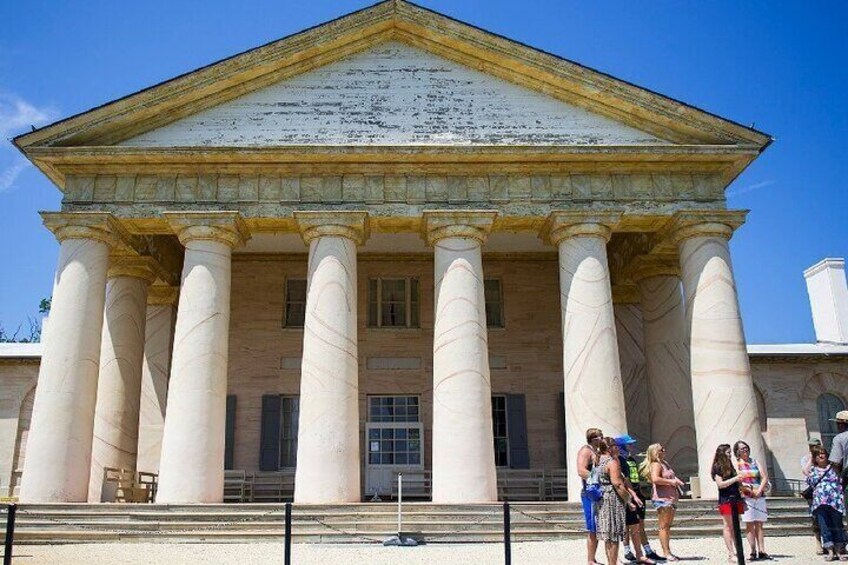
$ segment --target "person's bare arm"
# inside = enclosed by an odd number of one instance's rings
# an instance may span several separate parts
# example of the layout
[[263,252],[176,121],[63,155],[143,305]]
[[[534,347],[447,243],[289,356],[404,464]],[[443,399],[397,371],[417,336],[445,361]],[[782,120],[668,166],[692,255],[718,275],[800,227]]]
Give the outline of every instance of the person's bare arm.
[[724,488],[733,484],[734,483],[738,483],[740,479],[739,475],[735,475],[730,478],[725,480],[719,475],[714,475],[714,480],[717,484],[719,488]]
[[754,492],[754,496],[758,498],[762,496],[766,489],[768,485],[769,478],[767,470],[765,467],[761,467],[760,470],[761,477],[761,481],[759,487]]
[[587,480],[589,478],[590,472],[587,467],[589,462],[594,454],[590,449],[584,446],[579,451],[577,457],[577,473],[583,480]]
[[678,486],[678,479],[667,479],[662,477],[662,467],[660,463],[651,463],[651,468],[650,477],[653,484],[657,485]]

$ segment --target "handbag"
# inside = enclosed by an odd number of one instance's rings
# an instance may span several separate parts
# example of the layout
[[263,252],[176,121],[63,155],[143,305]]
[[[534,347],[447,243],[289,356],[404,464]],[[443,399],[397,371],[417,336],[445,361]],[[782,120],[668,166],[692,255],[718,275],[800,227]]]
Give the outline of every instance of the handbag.
[[815,489],[818,485],[832,469],[832,467],[828,466],[827,470],[823,473],[819,479],[813,485],[809,486],[800,493],[802,497],[809,502],[812,502],[814,494]]
[[600,466],[595,465],[590,472],[589,477],[587,478],[584,491],[589,499],[594,502],[601,500],[603,496],[603,490],[600,483]]

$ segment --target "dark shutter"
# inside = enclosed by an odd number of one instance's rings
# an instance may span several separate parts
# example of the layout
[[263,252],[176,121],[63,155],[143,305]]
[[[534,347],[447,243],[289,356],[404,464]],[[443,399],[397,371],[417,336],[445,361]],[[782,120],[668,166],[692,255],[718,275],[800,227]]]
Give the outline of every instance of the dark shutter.
[[265,471],[275,471],[279,470],[280,448],[281,399],[280,395],[263,395],[262,400],[261,426],[260,449],[260,470]]
[[236,395],[228,395],[226,398],[226,416],[225,439],[225,456],[224,467],[226,471],[234,468],[234,451],[235,429],[236,401]]
[[566,435],[565,412],[565,403],[564,392],[560,392],[558,396],[558,407],[557,405],[558,417],[557,419],[558,423],[559,436],[561,439],[561,459],[563,468],[568,468],[567,456]]
[[527,433],[525,399],[524,394],[509,394],[507,398],[509,454],[510,468],[517,469],[528,469],[530,465]]

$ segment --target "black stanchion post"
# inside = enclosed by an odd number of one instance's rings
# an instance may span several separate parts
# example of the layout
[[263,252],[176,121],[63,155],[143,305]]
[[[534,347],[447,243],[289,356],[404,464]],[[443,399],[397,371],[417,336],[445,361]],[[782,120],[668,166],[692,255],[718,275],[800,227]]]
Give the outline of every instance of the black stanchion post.
[[742,535],[741,531],[739,509],[738,507],[740,502],[737,500],[731,500],[732,520],[737,559],[738,565],[745,565],[744,549],[742,543]]
[[285,530],[284,553],[284,565],[291,565],[291,526],[292,506],[292,502],[287,502],[285,506]]
[[9,504],[7,508],[7,516],[5,542],[3,565],[11,565],[12,561],[13,544],[17,504]]
[[503,504],[504,512],[504,539],[505,561],[505,565],[511,565],[511,546],[510,509],[509,504],[506,500]]

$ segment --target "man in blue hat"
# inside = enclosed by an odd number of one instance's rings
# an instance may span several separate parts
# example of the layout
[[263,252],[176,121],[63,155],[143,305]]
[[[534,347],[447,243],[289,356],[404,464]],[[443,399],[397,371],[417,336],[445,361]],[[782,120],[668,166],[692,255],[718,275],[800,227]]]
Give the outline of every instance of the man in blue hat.
[[[628,530],[628,535],[624,542],[624,559],[628,562],[641,563],[664,562],[665,559],[654,552],[650,545],[644,528],[645,512],[645,507],[640,488],[641,479],[638,468],[638,463],[630,452],[631,446],[636,445],[636,440],[629,435],[625,434],[614,438],[615,442],[619,449],[619,460],[627,489],[633,497],[633,501],[636,505],[636,509],[632,510],[628,507],[626,511],[626,523]],[[634,545],[632,550],[630,545],[631,537]],[[641,556],[644,550],[644,557]]]

